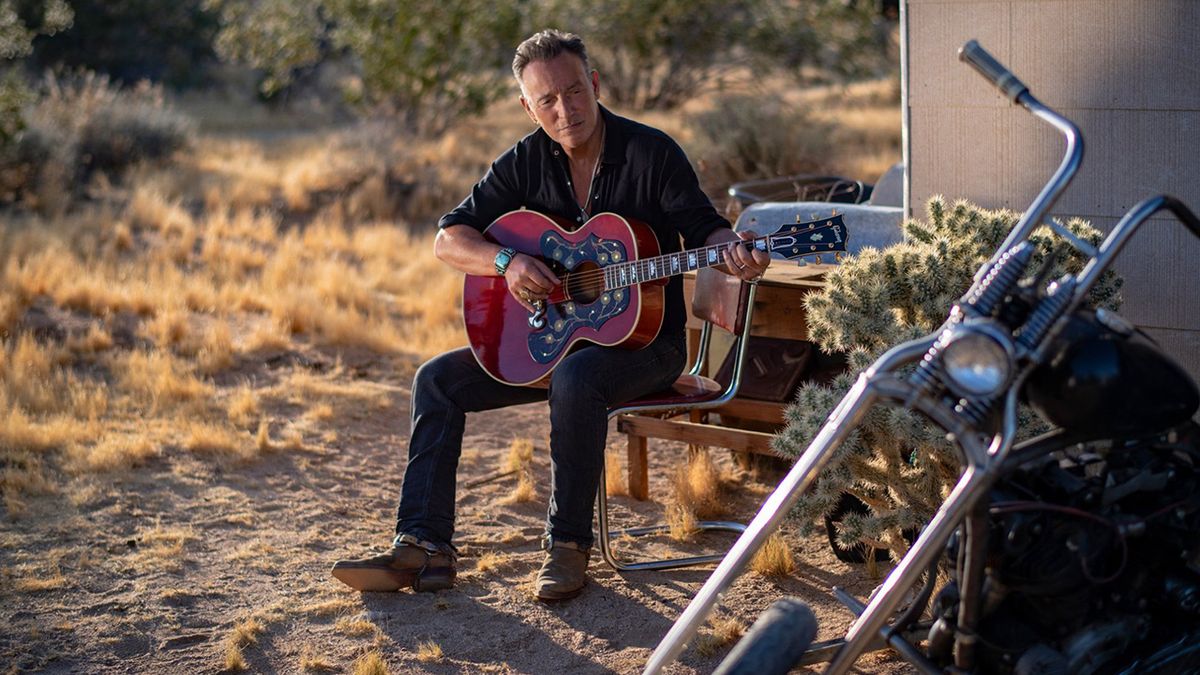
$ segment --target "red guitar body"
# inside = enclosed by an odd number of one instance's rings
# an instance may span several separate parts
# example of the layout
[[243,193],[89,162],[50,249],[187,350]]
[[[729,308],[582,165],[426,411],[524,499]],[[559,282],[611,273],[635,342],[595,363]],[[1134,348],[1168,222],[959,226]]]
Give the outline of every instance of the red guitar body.
[[581,341],[638,349],[650,343],[659,333],[663,317],[665,278],[608,290],[601,283],[605,266],[659,255],[659,246],[653,231],[645,224],[610,213],[597,214],[573,232],[568,223],[533,211],[522,210],[504,214],[483,232],[488,240],[543,259],[563,282],[545,303],[545,314],[541,327],[530,326],[530,312],[512,297],[504,277],[466,275],[464,290],[464,321],[469,344],[480,365],[496,379],[509,384],[545,386],[554,367]]

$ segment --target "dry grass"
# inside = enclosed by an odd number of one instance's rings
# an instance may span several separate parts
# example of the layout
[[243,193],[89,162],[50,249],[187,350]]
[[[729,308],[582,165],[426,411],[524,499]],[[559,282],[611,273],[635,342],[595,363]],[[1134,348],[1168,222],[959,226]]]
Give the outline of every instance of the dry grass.
[[270,435],[270,425],[267,418],[263,417],[260,421],[255,437],[255,446],[261,454],[272,451],[277,448],[271,440]]
[[159,599],[164,602],[176,602],[186,600],[190,598],[196,597],[192,590],[184,588],[169,588],[162,591],[158,594]]
[[41,572],[31,571],[12,580],[12,588],[18,592],[40,592],[64,588],[67,584],[67,579],[56,565],[52,572]]
[[378,651],[372,651],[365,654],[354,662],[352,670],[353,675],[389,675],[390,671],[387,666],[386,662]]
[[223,672],[241,672],[248,668],[240,646],[232,641],[227,641],[225,645]]
[[336,670],[336,667],[323,657],[317,654],[311,645],[305,645],[302,649],[298,664],[301,671],[306,672],[328,672]]
[[157,524],[153,529],[142,532],[136,538],[138,546],[130,566],[136,568],[154,568],[169,571],[181,571],[186,557],[184,553],[186,544],[197,539],[199,535],[190,527],[164,527]]
[[[363,350],[422,358],[462,344],[460,277],[432,255],[432,220],[461,198],[497,154],[530,128],[520,108],[504,105],[488,117],[464,121],[437,139],[411,138],[377,123],[297,135],[284,143],[227,135],[202,137],[169,168],[145,167],[128,171],[124,183],[99,183],[97,197],[50,216],[14,213],[0,222],[0,486],[9,515],[20,515],[29,500],[58,492],[60,483],[85,473],[128,471],[159,457],[170,463],[180,449],[218,462],[251,460],[265,452],[297,450],[337,442],[337,432],[312,426],[391,408],[392,390],[366,384],[340,368],[318,374],[300,368],[278,381],[236,377],[280,355]],[[890,82],[800,91],[783,87],[791,104],[811,109],[816,119],[835,122],[839,156],[831,158],[831,170],[869,180],[899,156],[899,114]],[[689,115],[717,105],[713,97],[688,103],[688,115],[634,114],[676,136],[689,151],[696,134],[686,126]],[[262,110],[246,115],[192,102],[219,121],[209,128],[275,127]],[[31,310],[62,324],[37,339],[21,324]],[[510,497],[515,501],[534,499],[534,482],[525,474]],[[700,515],[713,508],[699,488],[683,500]],[[282,403],[300,407],[285,414],[300,425],[269,428]],[[609,465],[606,490],[621,495],[623,471]],[[531,443],[512,450],[532,453]]]
[[258,448],[244,432],[239,432],[221,425],[197,421],[189,421],[186,426],[182,443],[183,447],[192,452],[221,459],[246,460],[254,456]]
[[690,541],[698,530],[697,525],[697,519],[693,510],[677,502],[671,502],[665,508],[665,520],[668,527],[668,534],[671,539],[678,541]]
[[227,561],[240,563],[258,570],[270,572],[278,569],[277,563],[278,559],[277,555],[279,551],[272,545],[266,542],[258,541],[243,546],[226,556]]
[[479,556],[476,562],[475,568],[475,572],[479,574],[484,574],[497,569],[507,564],[510,560],[509,556],[493,551],[488,551]]
[[437,662],[444,658],[443,649],[436,643],[431,640],[429,641],[424,641],[418,644],[417,657],[418,661],[425,663]]
[[361,609],[361,604],[355,601],[342,598],[312,604],[305,606],[300,609],[301,613],[322,618],[331,618],[345,615]]
[[252,616],[235,624],[225,641],[224,658],[224,670],[228,672],[238,672],[248,669],[243,653],[243,648],[250,645],[257,644],[258,636],[267,630],[265,626],[257,617]]
[[527,470],[531,464],[534,450],[533,440],[522,438],[512,440],[500,472],[505,473]]
[[352,637],[374,637],[380,633],[380,629],[373,622],[361,618],[347,617],[338,620],[335,624],[335,628],[342,633]]
[[94,445],[74,444],[68,449],[67,467],[76,473],[122,471],[142,465],[150,459],[159,456],[160,450],[150,439],[138,433],[114,433],[103,436]]
[[722,498],[722,487],[723,481],[720,469],[715,463],[707,449],[690,450],[687,462],[679,468],[672,477],[675,501],[680,506],[691,511],[697,519],[707,519],[723,515],[728,512],[728,505]]
[[500,504],[509,504],[526,503],[532,501],[536,498],[536,491],[534,485],[534,481],[529,471],[521,471],[518,475],[517,483],[511,492],[500,500]]
[[750,570],[765,577],[783,577],[792,574],[796,568],[795,558],[790,548],[782,536],[777,533],[770,536],[749,564]]
[[737,642],[745,632],[746,626],[740,621],[733,617],[714,617],[709,620],[709,628],[701,633],[696,640],[695,649],[698,654],[704,657],[711,657],[723,649]]
[[529,439],[520,438],[512,440],[501,468],[501,474],[516,472],[517,476],[517,482],[512,492],[500,500],[502,504],[528,503],[536,498],[536,491],[532,474],[532,460],[534,449],[533,442]]
[[230,634],[229,641],[240,646],[245,646],[257,643],[259,635],[266,631],[266,626],[256,617],[252,616],[236,624]]
[[259,414],[260,410],[259,395],[254,389],[247,385],[243,385],[236,390],[227,401],[226,408],[230,421],[240,427],[247,427]]

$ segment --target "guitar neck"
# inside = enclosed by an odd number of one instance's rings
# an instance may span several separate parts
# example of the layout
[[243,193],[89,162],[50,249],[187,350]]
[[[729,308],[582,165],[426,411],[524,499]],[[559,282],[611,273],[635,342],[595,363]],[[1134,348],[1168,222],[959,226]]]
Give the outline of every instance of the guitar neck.
[[[719,265],[725,262],[723,252],[729,242],[709,246],[606,266],[604,270],[605,288],[610,289],[625,287],[678,275],[686,272]],[[752,245],[760,250],[769,251],[769,237],[750,240],[744,240],[738,243],[745,245]]]

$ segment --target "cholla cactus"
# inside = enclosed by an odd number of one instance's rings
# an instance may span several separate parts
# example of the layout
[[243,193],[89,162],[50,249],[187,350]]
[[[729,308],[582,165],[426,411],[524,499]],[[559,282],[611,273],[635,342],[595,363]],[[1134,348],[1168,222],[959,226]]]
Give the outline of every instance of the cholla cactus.
[[[990,257],[1019,218],[1014,212],[984,210],[962,200],[949,206],[939,197],[928,202],[929,222],[909,221],[904,224],[905,242],[881,250],[866,248],[830,273],[825,289],[806,298],[810,336],[824,352],[847,352],[850,370],[828,385],[805,383],[786,413],[787,426],[773,441],[774,450],[790,458],[802,453],[859,374],[892,345],[933,332],[944,321],[952,304],[966,292],[978,267]],[[867,503],[870,513],[847,515],[839,533],[846,547],[861,542],[902,556],[908,545],[902,532],[926,523],[960,475],[957,456],[943,435],[921,417],[899,407],[876,406],[842,445],[813,490],[798,503],[793,515],[807,525],[833,509],[845,491]],[[1037,269],[1049,255],[1055,255],[1051,279],[1080,270],[1085,259],[1059,245],[1059,237],[1042,227],[1030,239],[1037,249],[1029,269]],[[1110,269],[1092,291],[1092,302],[1116,310],[1122,281]],[[1066,225],[1074,234],[1096,246],[1103,235],[1080,219],[1072,219]],[[1044,430],[1039,419],[1023,411],[1019,424],[1023,437]]]

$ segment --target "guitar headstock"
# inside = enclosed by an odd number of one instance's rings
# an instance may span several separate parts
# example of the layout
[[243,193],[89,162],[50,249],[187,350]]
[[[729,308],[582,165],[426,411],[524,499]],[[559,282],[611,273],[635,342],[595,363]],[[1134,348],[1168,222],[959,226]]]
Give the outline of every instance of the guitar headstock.
[[769,251],[790,260],[825,254],[837,255],[845,252],[848,236],[841,214],[829,217],[802,223],[791,223],[781,226],[772,234],[767,236]]

